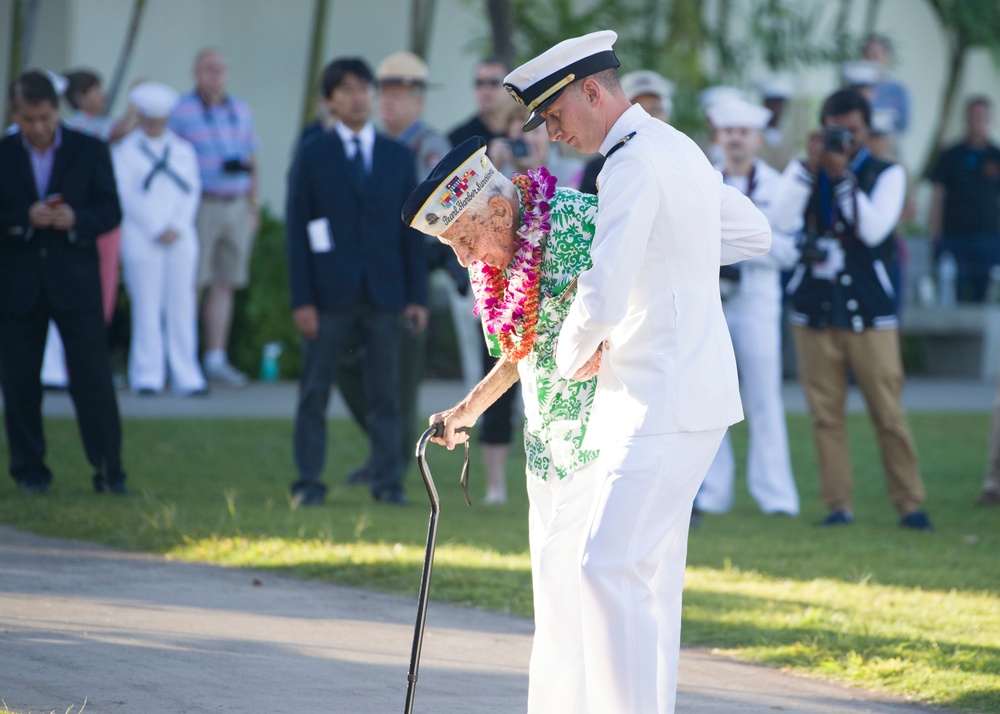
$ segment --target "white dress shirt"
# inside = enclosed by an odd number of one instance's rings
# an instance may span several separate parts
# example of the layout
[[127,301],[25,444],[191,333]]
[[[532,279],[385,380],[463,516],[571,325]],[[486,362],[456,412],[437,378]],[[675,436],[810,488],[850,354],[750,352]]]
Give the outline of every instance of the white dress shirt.
[[339,120],[335,124],[335,131],[341,139],[344,145],[346,157],[349,163],[353,160],[356,149],[354,139],[359,138],[366,169],[369,174],[372,170],[373,162],[373,154],[376,132],[373,123],[369,122],[356,134]]

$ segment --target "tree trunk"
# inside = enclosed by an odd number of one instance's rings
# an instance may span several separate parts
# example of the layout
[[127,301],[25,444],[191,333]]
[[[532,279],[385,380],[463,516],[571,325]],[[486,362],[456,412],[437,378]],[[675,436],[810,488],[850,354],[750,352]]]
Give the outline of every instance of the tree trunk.
[[308,58],[307,62],[305,86],[300,117],[300,127],[304,128],[312,121],[315,115],[315,105],[321,70],[326,24],[329,6],[329,0],[315,0]]
[[510,0],[487,0],[487,11],[491,32],[492,50],[494,55],[503,58],[513,66],[515,53],[513,42],[513,28],[511,19]]
[[864,34],[867,35],[875,31],[877,23],[879,12],[881,8],[882,0],[869,0],[864,25]]
[[426,60],[427,56],[433,23],[433,18],[436,7],[436,0],[411,0],[410,51]]
[[848,22],[853,3],[853,0],[840,0],[835,26],[835,33],[837,48],[840,55],[841,59],[848,59],[852,54],[852,49],[849,45],[850,36],[848,30]]
[[133,52],[142,17],[147,0],[134,0],[130,21],[123,46],[107,92],[107,98],[103,112],[104,117],[110,113],[116,97],[124,80],[125,74]]
[[933,168],[940,150],[947,123],[952,111],[964,70],[968,47],[957,34],[950,41],[948,70],[942,100],[939,105],[938,118],[928,153],[923,166],[917,176],[926,179]]

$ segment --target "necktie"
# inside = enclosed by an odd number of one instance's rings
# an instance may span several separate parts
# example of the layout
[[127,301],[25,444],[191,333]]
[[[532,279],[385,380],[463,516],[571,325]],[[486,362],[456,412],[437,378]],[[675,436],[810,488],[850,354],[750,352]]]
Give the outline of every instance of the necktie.
[[367,174],[360,140],[356,135],[352,140],[354,147],[354,154],[350,162],[352,173],[356,181],[357,185],[363,187],[365,183]]

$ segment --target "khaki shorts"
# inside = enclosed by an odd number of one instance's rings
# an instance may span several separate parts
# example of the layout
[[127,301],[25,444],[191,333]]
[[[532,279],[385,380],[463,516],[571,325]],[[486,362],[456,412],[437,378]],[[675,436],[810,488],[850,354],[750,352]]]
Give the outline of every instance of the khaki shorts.
[[231,198],[220,198],[203,194],[196,221],[200,245],[198,280],[199,288],[214,282],[221,282],[236,288],[246,287],[249,280],[249,263],[254,237],[251,231],[251,213],[246,196]]

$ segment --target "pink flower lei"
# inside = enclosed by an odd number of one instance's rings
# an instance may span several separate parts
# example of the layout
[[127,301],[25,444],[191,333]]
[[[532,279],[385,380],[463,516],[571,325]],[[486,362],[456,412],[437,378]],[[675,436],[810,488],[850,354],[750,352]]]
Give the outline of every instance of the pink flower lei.
[[506,269],[493,267],[475,260],[470,271],[475,295],[474,315],[483,315],[488,333],[497,335],[504,355],[511,361],[518,361],[529,353],[534,341],[537,324],[542,255],[544,242],[551,229],[549,200],[554,196],[556,180],[544,166],[513,177],[513,182],[521,191],[523,213],[522,224],[516,234],[516,252]]

